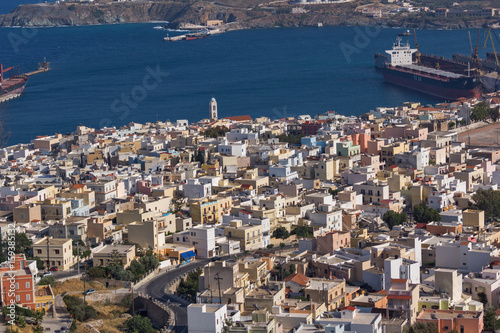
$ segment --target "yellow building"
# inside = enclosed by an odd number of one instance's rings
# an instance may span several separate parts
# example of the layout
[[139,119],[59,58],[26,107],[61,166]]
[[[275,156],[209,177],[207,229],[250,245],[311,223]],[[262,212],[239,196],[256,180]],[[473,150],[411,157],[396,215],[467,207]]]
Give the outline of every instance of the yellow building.
[[386,162],[386,165],[389,166],[395,164],[395,157],[393,157],[397,154],[399,154],[410,151],[409,150],[409,143],[405,142],[396,142],[391,145],[383,146],[381,148],[381,160],[382,162]]
[[44,201],[41,205],[41,215],[44,220],[63,220],[71,215],[71,201],[61,201],[53,199],[49,199]]
[[43,308],[46,313],[50,308],[51,306],[55,304],[55,298],[54,294],[50,285],[43,285],[41,286],[37,286],[37,290],[35,292],[35,296],[36,310],[39,310]]
[[221,220],[223,214],[228,214],[231,210],[232,206],[232,202],[231,197],[218,196],[213,198],[195,199],[191,200],[189,205],[193,222],[198,222],[202,224],[209,223],[216,223]]

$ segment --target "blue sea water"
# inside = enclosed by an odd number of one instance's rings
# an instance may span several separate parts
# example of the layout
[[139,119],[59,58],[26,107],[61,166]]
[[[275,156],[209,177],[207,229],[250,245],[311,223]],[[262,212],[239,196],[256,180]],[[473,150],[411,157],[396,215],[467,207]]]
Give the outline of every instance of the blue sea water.
[[[0,62],[7,66],[20,65],[23,72],[33,70],[45,56],[51,63],[52,71],[31,77],[22,97],[0,105],[0,110],[10,135],[9,143],[28,142],[38,135],[70,132],[79,124],[95,127],[105,125],[120,126],[133,121],[141,122],[161,120],[187,119],[193,121],[208,117],[208,103],[211,97],[217,98],[220,117],[235,115],[267,116],[274,118],[304,114],[313,115],[331,110],[344,114],[360,114],[380,106],[397,106],[406,101],[417,101],[427,105],[441,100],[386,83],[374,66],[374,54],[390,48],[399,29],[352,27],[298,28],[235,31],[196,41],[162,42],[167,32],[153,28],[155,24],[114,25],[31,29],[9,28],[0,29]],[[467,30],[444,31],[420,30],[418,36],[421,51],[449,57],[455,52],[470,53],[469,39]],[[147,78],[151,70],[158,70],[162,73],[158,82]],[[137,97],[127,104],[121,100],[132,94]]]
[[45,0],[1,0],[0,3],[0,14],[10,13],[13,9],[19,5],[25,4],[40,3],[45,2]]

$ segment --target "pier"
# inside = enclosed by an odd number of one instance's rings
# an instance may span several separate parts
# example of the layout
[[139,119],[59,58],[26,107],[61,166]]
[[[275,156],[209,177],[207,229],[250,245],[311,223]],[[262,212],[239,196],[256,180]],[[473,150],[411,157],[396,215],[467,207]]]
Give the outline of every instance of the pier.
[[34,71],[23,74],[27,76],[29,76],[27,77],[31,76],[45,72],[50,71],[50,68],[46,67],[48,68],[42,68],[42,67]]

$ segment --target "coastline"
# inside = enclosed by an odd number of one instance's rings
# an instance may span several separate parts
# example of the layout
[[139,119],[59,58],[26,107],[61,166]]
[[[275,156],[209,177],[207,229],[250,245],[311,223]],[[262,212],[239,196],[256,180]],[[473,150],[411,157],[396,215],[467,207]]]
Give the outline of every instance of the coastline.
[[[17,28],[38,28],[84,26],[117,24],[168,23],[172,29],[180,29],[184,24],[203,25],[206,18],[216,18],[231,26],[229,30],[295,27],[314,27],[323,26],[327,27],[344,26],[348,27],[363,26],[370,26],[407,29],[411,28],[449,30],[472,28],[481,28],[498,24],[498,18],[485,18],[433,19],[428,13],[422,14],[395,15],[382,18],[373,18],[355,11],[356,2],[319,5],[302,5],[304,11],[302,14],[292,13],[292,9],[298,9],[301,5],[286,3],[277,7],[269,7],[275,10],[270,12],[268,7],[245,8],[214,5],[201,1],[196,3],[166,2],[119,2],[104,4],[70,3],[51,3],[20,5],[10,13],[0,15],[0,27]],[[198,6],[203,6],[201,11]],[[276,11],[281,9],[283,13]]]

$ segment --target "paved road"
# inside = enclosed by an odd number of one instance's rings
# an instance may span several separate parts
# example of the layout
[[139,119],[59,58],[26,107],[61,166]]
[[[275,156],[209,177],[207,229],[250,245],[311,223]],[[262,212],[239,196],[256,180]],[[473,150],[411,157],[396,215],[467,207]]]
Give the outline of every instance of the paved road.
[[210,259],[196,259],[195,261],[169,271],[160,274],[137,289],[137,290],[157,299],[165,304],[169,301],[174,303],[174,311],[176,315],[176,329],[177,333],[187,333],[187,306],[191,303],[176,296],[165,293],[165,290],[168,284],[183,274],[204,266],[210,262]]

